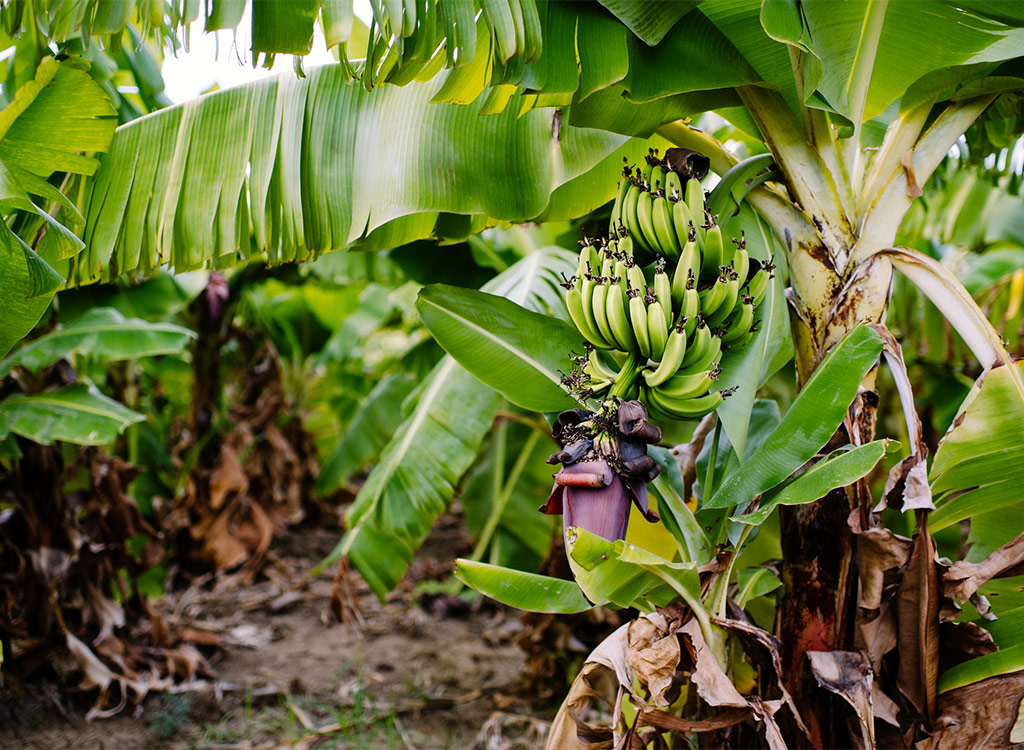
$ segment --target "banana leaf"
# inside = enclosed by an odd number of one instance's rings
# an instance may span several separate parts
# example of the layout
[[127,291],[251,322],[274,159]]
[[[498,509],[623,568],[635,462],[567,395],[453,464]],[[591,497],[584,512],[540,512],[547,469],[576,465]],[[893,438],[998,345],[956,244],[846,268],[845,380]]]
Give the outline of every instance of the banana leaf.
[[171,323],[152,323],[137,319],[128,319],[112,308],[98,307],[89,311],[76,321],[34,340],[0,362],[0,378],[5,377],[15,365],[32,370],[38,370],[74,353],[87,355],[106,362],[166,354],[180,353],[196,334],[190,330]]
[[110,443],[131,424],[144,421],[146,417],[103,395],[92,385],[81,383],[41,393],[28,395],[20,394],[8,396],[0,402],[0,439],[13,433],[47,446],[57,440],[83,445],[102,445]]
[[[461,477],[470,467],[503,399],[446,355],[416,395],[415,406],[393,436],[346,515],[347,531],[339,543],[317,569],[321,569],[347,556],[380,599],[397,584],[436,517],[446,508]],[[558,288],[550,279],[571,264],[566,251],[544,249],[532,253],[486,284],[483,290],[503,296],[534,311],[565,310]]]

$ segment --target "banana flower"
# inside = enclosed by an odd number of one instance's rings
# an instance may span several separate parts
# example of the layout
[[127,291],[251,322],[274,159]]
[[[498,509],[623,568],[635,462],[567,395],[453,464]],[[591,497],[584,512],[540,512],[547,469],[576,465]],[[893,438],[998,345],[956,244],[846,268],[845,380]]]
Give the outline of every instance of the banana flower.
[[646,410],[639,401],[628,401],[619,405],[616,419],[605,425],[602,432],[594,435],[595,414],[581,408],[560,413],[551,433],[564,448],[547,459],[550,464],[560,463],[563,467],[554,477],[555,484],[547,503],[539,509],[546,514],[562,514],[564,528],[575,527],[583,528],[610,541],[624,538],[627,530],[631,503],[635,504],[649,522],[659,521],[657,514],[649,510],[647,484],[659,474],[660,468],[647,453],[646,446],[661,439],[661,430],[648,424]]

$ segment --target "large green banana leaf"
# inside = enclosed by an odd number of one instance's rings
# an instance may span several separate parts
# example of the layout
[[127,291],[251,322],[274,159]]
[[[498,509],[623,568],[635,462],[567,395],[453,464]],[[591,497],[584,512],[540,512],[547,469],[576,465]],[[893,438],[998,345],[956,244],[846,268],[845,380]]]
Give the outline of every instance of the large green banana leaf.
[[[505,220],[525,220],[543,213],[555,188],[580,177],[615,153],[627,140],[619,135],[561,125],[558,113],[548,109],[480,116],[480,105],[457,106],[430,103],[440,82],[365,90],[347,81],[341,66],[323,66],[300,80],[290,74],[223,91],[143,118],[119,129],[96,177],[86,188],[87,247],[71,268],[71,281],[84,282],[169,264],[180,271],[264,253],[273,262],[310,259],[326,251],[348,246],[365,234],[405,220],[401,242],[430,235],[441,214],[482,215]],[[598,198],[609,199],[616,186],[609,184]]]
[[[348,531],[320,568],[347,556],[381,599],[398,583],[437,516],[447,507],[459,480],[472,463],[503,399],[446,355],[424,384],[413,411],[395,432],[346,515]],[[560,317],[565,317],[564,304],[556,280],[561,272],[572,271],[571,254],[554,248],[535,251],[486,284],[483,289],[541,313],[561,309]]]
[[[991,369],[979,380],[964,401],[950,429],[941,441],[929,474],[936,510],[930,514],[929,529],[932,533],[970,518],[968,562],[980,562],[995,550],[1015,538],[1024,524],[1024,499],[1020,487],[1020,468],[1024,463],[1024,386],[1024,361]],[[970,660],[947,671],[940,677],[940,690],[947,690],[996,675],[1020,669],[1024,663],[1024,630],[1002,625],[1003,616],[1024,606],[1023,580],[1019,577],[989,580],[978,591],[989,600],[998,619],[993,624],[1000,651]]]
[[[1024,464],[1024,395],[1019,388],[1024,375],[1024,363],[1016,363],[1017,379],[1010,367],[998,367],[987,372],[971,391],[938,448],[929,475],[936,507],[929,519],[929,530],[935,532],[968,518],[972,519],[971,549],[966,559],[976,563],[1020,532],[1014,524],[986,523],[987,517],[994,513],[996,520],[1012,506],[1023,505],[1018,472]],[[987,530],[983,536],[974,532],[981,528]]]
[[57,440],[83,445],[103,445],[111,442],[131,424],[146,420],[144,416],[101,394],[94,386],[79,383],[38,394],[9,396],[0,402],[0,440],[13,433],[46,446]]
[[75,222],[77,214],[72,203],[46,180],[56,171],[90,175],[97,166],[96,160],[79,152],[105,151],[115,128],[114,112],[99,86],[73,61],[59,63],[47,57],[38,67],[35,77],[19,89],[14,99],[0,114],[0,210],[9,217],[21,211],[35,217],[39,242],[32,248],[10,230],[6,221],[0,229],[0,298],[5,302],[0,317],[0,356],[5,355],[11,347],[35,326],[62,281],[46,262],[74,255],[82,248],[82,242],[53,216],[38,208],[29,195],[61,205],[64,221]]
[[98,306],[70,324],[37,338],[0,362],[0,378],[5,377],[15,365],[37,370],[73,353],[86,354],[107,362],[165,354],[180,353],[195,335],[193,331],[171,323],[153,323],[138,319],[128,319],[115,309]]

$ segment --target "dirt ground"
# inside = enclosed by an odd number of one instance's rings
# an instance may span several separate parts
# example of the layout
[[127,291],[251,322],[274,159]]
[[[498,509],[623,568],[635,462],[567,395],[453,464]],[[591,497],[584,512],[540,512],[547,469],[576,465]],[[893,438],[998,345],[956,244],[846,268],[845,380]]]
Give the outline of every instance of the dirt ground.
[[36,685],[27,696],[0,695],[0,750],[136,750],[315,748],[385,748],[429,750],[452,747],[497,750],[540,747],[555,707],[536,713],[516,686],[524,667],[524,655],[513,640],[522,627],[518,613],[481,602],[470,606],[450,597],[424,598],[412,582],[441,578],[462,544],[459,520],[447,515],[413,566],[408,580],[381,605],[358,578],[353,578],[363,620],[361,626],[336,623],[328,612],[333,571],[312,578],[308,572],[338,540],[338,532],[319,529],[292,531],[277,540],[266,580],[242,587],[228,577],[202,581],[162,601],[159,608],[174,625],[192,628],[217,645],[205,647],[211,671],[175,693],[151,695],[136,709],[129,708],[114,718],[87,723],[84,718],[90,699],[51,683]]

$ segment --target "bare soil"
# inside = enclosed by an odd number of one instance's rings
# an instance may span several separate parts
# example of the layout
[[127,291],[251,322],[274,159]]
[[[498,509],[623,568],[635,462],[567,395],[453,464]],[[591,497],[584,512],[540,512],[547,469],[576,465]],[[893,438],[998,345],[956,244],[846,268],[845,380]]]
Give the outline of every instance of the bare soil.
[[84,718],[93,694],[77,694],[72,686],[43,681],[20,695],[0,694],[0,749],[71,750],[318,748],[476,748],[496,750],[539,747],[555,706],[537,715],[516,685],[524,670],[524,655],[513,639],[522,628],[518,613],[479,601],[468,607],[461,599],[421,597],[414,582],[442,578],[465,543],[458,519],[447,515],[420,554],[405,582],[381,605],[357,576],[352,578],[362,615],[362,624],[340,624],[328,613],[333,570],[312,578],[310,571],[340,537],[336,530],[295,529],[277,540],[266,580],[244,587],[227,577],[201,581],[159,602],[160,609],[174,626],[192,628],[215,644],[204,648],[210,669],[177,692],[151,695],[139,706],[106,720],[87,723]]

